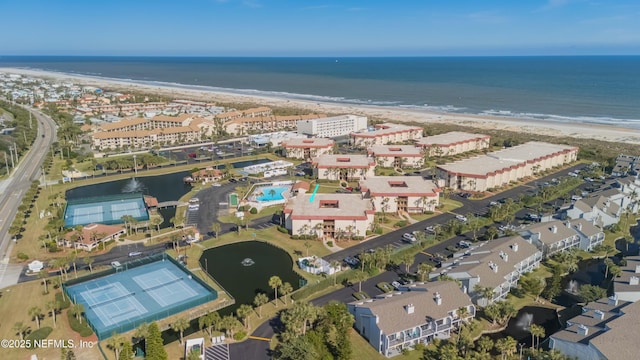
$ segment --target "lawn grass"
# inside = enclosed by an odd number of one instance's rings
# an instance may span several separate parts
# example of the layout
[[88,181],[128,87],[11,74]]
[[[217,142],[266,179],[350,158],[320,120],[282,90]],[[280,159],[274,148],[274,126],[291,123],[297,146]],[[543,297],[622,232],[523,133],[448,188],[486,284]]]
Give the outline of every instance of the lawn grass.
[[[361,336],[353,329],[349,329],[348,332],[349,339],[352,347],[352,359],[384,360],[389,359],[379,353],[368,343],[366,339]],[[415,350],[410,352],[406,355],[399,355],[394,359],[403,360],[418,360],[422,359],[422,352],[416,351]]]
[[[2,297],[0,297],[0,314],[2,314],[2,326],[0,326],[0,339],[19,339],[19,337],[12,329],[15,323],[20,322],[29,327],[29,332],[37,329],[35,321],[29,316],[28,312],[31,307],[37,306],[46,314],[46,303],[55,299],[55,293],[60,291],[49,284],[49,294],[43,294],[44,288],[41,281],[29,281],[2,290]],[[49,311],[40,322],[41,327],[49,326],[53,328],[53,332],[47,338],[56,340],[65,339],[72,339],[77,343],[81,337],[71,329],[68,323],[66,309],[57,314],[55,328]],[[9,351],[5,349],[0,352],[2,359],[13,360],[29,358],[30,354],[35,354],[41,359],[59,359],[61,349],[52,347],[39,349],[13,349]],[[73,349],[78,358],[97,359],[101,358],[98,349]],[[90,338],[89,340],[95,340],[95,338]]]

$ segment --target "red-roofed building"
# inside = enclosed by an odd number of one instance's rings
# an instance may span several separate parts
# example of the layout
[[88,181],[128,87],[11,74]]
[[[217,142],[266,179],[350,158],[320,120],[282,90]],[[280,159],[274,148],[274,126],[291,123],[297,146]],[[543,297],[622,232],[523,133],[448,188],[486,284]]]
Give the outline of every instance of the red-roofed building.
[[146,205],[148,209],[157,208],[158,204],[158,202],[157,198],[152,196],[144,195],[143,197]]
[[90,251],[98,247],[101,242],[105,242],[116,239],[121,235],[126,233],[126,229],[121,225],[112,225],[96,224],[95,223],[84,226],[79,234],[75,229],[69,232],[64,235],[64,245],[70,247],[76,247],[74,248]]

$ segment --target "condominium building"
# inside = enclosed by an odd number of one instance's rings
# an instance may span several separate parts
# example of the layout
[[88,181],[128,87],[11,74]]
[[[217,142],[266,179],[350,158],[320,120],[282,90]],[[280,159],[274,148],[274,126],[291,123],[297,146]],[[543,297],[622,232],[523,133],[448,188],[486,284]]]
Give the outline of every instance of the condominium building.
[[285,226],[292,234],[297,235],[314,234],[328,238],[334,238],[348,236],[364,236],[367,230],[371,230],[375,212],[370,200],[364,198],[358,194],[305,194],[299,192],[297,196],[290,199],[284,206]]
[[578,147],[538,142],[529,142],[524,144],[479,156],[443,165],[436,166],[436,174],[438,185],[456,190],[462,190],[474,192],[483,192],[489,189],[497,188],[536,174],[542,171],[573,162],[577,159]]
[[159,129],[148,130],[130,131],[98,132],[91,135],[94,148],[100,150],[122,148],[148,148],[156,144],[176,144],[200,140],[202,134],[199,128],[195,127],[178,127]]
[[224,123],[223,126],[227,134],[238,135],[288,130],[296,130],[299,121],[324,118],[327,116],[323,114],[308,114],[306,115],[274,116],[244,117],[238,117]]
[[395,212],[418,213],[435,210],[439,203],[439,195],[440,189],[431,181],[418,176],[403,177],[393,176],[377,176],[370,177],[365,180],[360,180],[359,184],[364,197],[371,200],[377,212],[387,212],[391,213]]
[[296,138],[285,140],[281,144],[285,150],[286,156],[287,158],[291,158],[309,160],[313,158],[327,154],[332,154],[335,142],[333,140],[326,138]]
[[450,156],[470,151],[480,150],[489,148],[490,144],[490,136],[456,131],[422,138],[416,141],[416,146],[424,148],[430,157]]
[[331,138],[350,135],[350,133],[360,131],[367,128],[367,117],[354,115],[343,115],[339,116],[318,119],[302,120],[297,122],[297,132],[309,136]]
[[[542,252],[520,236],[512,236],[481,243],[454,255],[453,259],[448,259],[442,263],[442,271],[430,274],[430,278],[446,275],[460,281],[468,290],[470,295],[476,304],[483,306],[505,298],[511,289],[516,287],[522,274],[529,272],[538,267],[542,258]],[[493,289],[493,297],[489,299],[484,297],[483,293],[475,290],[477,285],[481,287]]]
[[634,255],[636,256],[626,256],[624,259],[627,263],[620,266],[621,271],[618,276],[612,277],[614,294],[619,300],[624,301],[636,302],[640,300],[640,256]]
[[[348,309],[355,319],[354,327],[369,343],[378,352],[386,357],[390,357],[401,354],[403,350],[411,350],[418,344],[427,344],[436,339],[446,339],[464,322],[470,321],[475,316],[476,310],[469,297],[455,282],[447,281],[437,281],[424,284],[418,284],[404,291],[380,295],[374,298],[347,304]],[[466,312],[460,312],[463,307]]]
[[549,336],[549,347],[569,357],[584,360],[596,360],[633,359],[638,357],[637,351],[638,335],[635,329],[640,321],[640,302],[633,303],[622,301],[614,297],[602,299],[584,305],[581,314],[566,321],[565,328]]
[[215,120],[220,120],[224,122],[232,120],[238,118],[247,117],[251,117],[272,116],[272,109],[268,107],[259,107],[255,108],[252,108],[244,110],[238,110],[230,111],[214,115]]
[[370,146],[377,145],[396,144],[404,142],[412,142],[421,138],[423,130],[421,127],[390,123],[385,123],[381,124],[376,124],[373,130],[368,130],[350,133],[351,143],[355,146],[369,148]]
[[558,220],[536,224],[528,226],[520,232],[521,235],[535,245],[543,252],[544,258],[559,252],[568,250],[572,248],[578,248],[589,252],[595,246],[601,244],[604,239],[604,233],[591,222],[581,219],[562,222]]
[[374,159],[366,155],[343,154],[335,155],[326,154],[312,159],[312,164],[315,169],[317,178],[328,180],[354,180],[365,179],[369,177],[374,176],[376,163]]
[[375,145],[368,148],[369,155],[375,157],[377,166],[400,168],[422,168],[424,164],[424,155],[422,149],[419,148],[412,145]]

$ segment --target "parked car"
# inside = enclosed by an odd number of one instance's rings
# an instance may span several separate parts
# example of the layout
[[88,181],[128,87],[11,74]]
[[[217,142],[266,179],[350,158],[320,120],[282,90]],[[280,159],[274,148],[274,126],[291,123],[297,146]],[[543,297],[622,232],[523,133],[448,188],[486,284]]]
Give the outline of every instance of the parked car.
[[495,206],[499,204],[499,203],[495,201],[491,201],[489,204],[489,206]]
[[211,184],[213,185],[211,186],[216,187],[220,187],[221,185],[221,184],[216,182]]
[[232,178],[228,180],[232,183],[237,183],[237,180],[234,178]]
[[467,216],[460,215],[456,215],[456,219],[461,222],[466,222],[469,220],[465,217]]
[[111,266],[114,268],[120,268],[122,266],[120,262],[118,261],[113,261],[112,263],[111,261]]
[[402,235],[402,240],[406,242],[416,242],[417,240],[417,239],[414,234],[408,233],[406,233]]
[[461,248],[468,248],[472,245],[469,242],[465,241],[462,241],[458,242],[457,246]]
[[427,226],[425,229],[426,232],[431,233],[435,233],[435,227],[433,226]]
[[142,252],[140,251],[132,251],[134,252],[129,252],[128,256],[130,257],[134,257],[142,255]]
[[398,281],[394,281],[390,284],[397,290],[399,290],[399,289],[401,285]]

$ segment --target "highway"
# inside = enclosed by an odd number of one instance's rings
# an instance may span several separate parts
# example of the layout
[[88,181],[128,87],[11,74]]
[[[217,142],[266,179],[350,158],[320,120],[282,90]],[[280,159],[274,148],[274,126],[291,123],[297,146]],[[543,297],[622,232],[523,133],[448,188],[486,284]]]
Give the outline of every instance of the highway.
[[[51,145],[56,140],[56,124],[51,118],[38,111],[25,106],[24,108],[30,111],[34,116],[34,122],[38,127],[38,133],[28,153],[20,160],[15,169],[10,175],[8,179],[4,180],[3,190],[0,196],[0,252],[3,264],[8,264],[10,253],[12,240],[8,232],[9,229],[24,195],[30,186],[32,181],[38,179],[41,175],[41,165]],[[4,268],[0,272],[0,280],[4,278]]]

